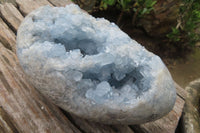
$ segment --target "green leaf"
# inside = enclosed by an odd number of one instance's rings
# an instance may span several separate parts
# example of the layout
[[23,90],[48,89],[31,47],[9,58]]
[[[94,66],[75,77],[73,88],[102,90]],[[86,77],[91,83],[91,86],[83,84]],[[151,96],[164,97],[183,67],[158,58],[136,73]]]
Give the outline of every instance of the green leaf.
[[107,9],[108,6],[107,3],[104,3],[103,6],[104,9]]
[[104,4],[105,2],[106,4],[111,6],[115,4],[116,0],[103,0]]
[[157,1],[150,0],[146,0],[144,3],[144,6],[147,8],[151,8],[155,5]]
[[143,8],[142,13],[141,11],[141,15],[142,15],[146,14],[148,10],[146,9],[148,8]]
[[133,11],[136,12],[137,12],[137,8],[133,8]]
[[173,27],[172,28],[172,33],[175,34],[179,34],[179,30]]
[[131,2],[134,2],[131,0],[117,0],[118,4],[121,5],[122,9],[126,11],[129,11],[131,7],[132,7]]
[[151,7],[153,7],[157,2],[158,1],[154,1],[151,3]]

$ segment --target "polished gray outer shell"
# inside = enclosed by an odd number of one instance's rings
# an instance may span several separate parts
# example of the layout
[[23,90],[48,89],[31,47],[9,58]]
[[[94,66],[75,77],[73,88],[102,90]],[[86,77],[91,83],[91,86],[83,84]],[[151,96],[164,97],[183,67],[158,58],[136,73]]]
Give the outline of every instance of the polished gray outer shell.
[[89,15],[74,4],[70,4],[65,7],[52,7],[48,6],[42,7],[34,11],[27,16],[19,28],[17,35],[17,54],[21,65],[27,75],[30,82],[42,93],[53,101],[58,106],[67,111],[83,118],[107,124],[139,124],[158,119],[167,114],[173,108],[176,98],[176,93],[173,81],[168,70],[159,57],[149,52],[143,47],[123,32],[114,24],[102,18],[95,18]]

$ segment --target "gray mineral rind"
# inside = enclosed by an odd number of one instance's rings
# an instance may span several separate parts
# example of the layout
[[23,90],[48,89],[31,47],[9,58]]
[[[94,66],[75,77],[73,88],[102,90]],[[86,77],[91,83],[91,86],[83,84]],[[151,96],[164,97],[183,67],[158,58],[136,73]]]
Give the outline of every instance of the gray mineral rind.
[[27,75],[30,82],[41,92],[52,100],[57,105],[67,111],[83,118],[107,124],[139,124],[158,119],[167,114],[173,108],[176,98],[176,93],[173,81],[168,70],[159,57],[148,51],[122,31],[114,24],[102,18],[94,18],[83,11],[77,6],[73,4],[64,7],[52,7],[48,6],[42,7],[34,11],[27,16],[19,28],[17,35],[17,54],[21,65]]

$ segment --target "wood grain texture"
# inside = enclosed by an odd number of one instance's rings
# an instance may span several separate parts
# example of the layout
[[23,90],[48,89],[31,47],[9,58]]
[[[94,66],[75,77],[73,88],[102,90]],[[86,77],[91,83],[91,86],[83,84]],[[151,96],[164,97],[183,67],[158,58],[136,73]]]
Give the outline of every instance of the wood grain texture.
[[5,110],[1,107],[0,108],[0,133],[18,133],[18,131],[14,124],[13,125],[12,120]]
[[[45,98],[31,85],[26,81],[26,77],[24,73],[19,64],[18,60],[16,56],[13,52],[6,48],[0,43],[0,105],[1,107],[0,111],[1,115],[0,120],[0,124],[2,128],[2,131],[7,132],[41,132],[41,133],[45,132],[49,132],[53,133],[57,132],[62,133],[66,132],[75,133],[81,132],[62,114],[58,108],[51,103]],[[2,17],[4,14],[7,23],[16,27],[16,31],[23,18],[22,16],[12,4],[5,4],[1,5],[1,9]],[[4,33],[0,34],[0,38],[4,37],[6,41],[3,41],[3,43],[12,41],[15,46],[15,35],[11,31],[7,25],[2,20],[0,24],[1,24],[4,29]],[[13,38],[11,38],[3,36],[9,31]],[[10,11],[6,9],[14,9],[15,13],[9,13]],[[15,20],[18,20],[17,24],[15,24]]]
[[12,125],[15,125],[17,131],[20,132],[30,133],[31,132],[41,133],[45,132],[56,133],[65,133],[66,131],[69,133],[79,133],[80,131],[72,125],[70,121],[62,114],[58,108],[51,103],[38,92],[37,92],[35,88],[26,81],[26,77],[20,66],[17,58],[15,54],[9,50],[4,47],[1,43],[0,46],[0,88],[0,104],[1,108],[11,119]]
[[3,4],[0,4],[0,12],[1,16],[7,23],[12,30],[16,33],[18,28],[20,24],[24,18],[23,17],[16,7],[13,4],[9,3],[4,3],[6,4],[1,5]]
[[133,129],[134,129],[141,132],[142,133],[174,133],[178,124],[178,122],[182,113],[182,112],[185,102],[183,99],[178,96],[177,97],[176,102],[174,107],[172,111],[167,115],[160,119],[153,122],[151,122],[144,124],[133,126],[132,125]]
[[97,123],[86,120],[85,120],[74,115],[68,115],[68,116],[73,123],[78,126],[80,130],[81,128],[81,131],[88,133],[134,133],[134,131],[127,125],[113,125],[113,126],[101,124],[102,123]]
[[35,9],[36,9],[41,6],[50,5],[51,6],[53,5],[46,0],[16,0],[16,2],[19,8],[20,12],[23,12],[21,13],[25,16],[26,15]]
[[71,0],[48,0],[51,4],[55,6],[60,7],[62,6],[63,7],[67,5],[68,4],[72,3]]
[[13,51],[14,52],[16,52],[15,38],[15,34],[10,29],[4,22],[1,17],[0,19],[0,42],[7,48]]
[[177,93],[178,96],[185,100],[187,96],[187,91],[185,90],[179,85],[175,82],[174,81]]

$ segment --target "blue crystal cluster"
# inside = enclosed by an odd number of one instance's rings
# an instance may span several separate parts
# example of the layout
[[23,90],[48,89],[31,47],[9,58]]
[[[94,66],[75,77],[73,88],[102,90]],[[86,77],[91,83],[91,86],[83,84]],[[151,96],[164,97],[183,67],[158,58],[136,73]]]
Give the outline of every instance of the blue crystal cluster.
[[[170,111],[174,105],[176,94],[172,79],[166,67],[158,56],[151,53],[119,29],[119,27],[103,18],[94,18],[83,11],[77,6],[72,4],[65,7],[54,7],[46,6],[38,9],[27,16],[19,28],[17,38],[17,52],[21,65],[28,76],[30,81],[44,94],[51,98],[54,103],[68,111],[85,118],[101,122],[113,124],[118,123],[140,123],[156,119],[164,115]],[[153,114],[156,118],[150,118]]]

